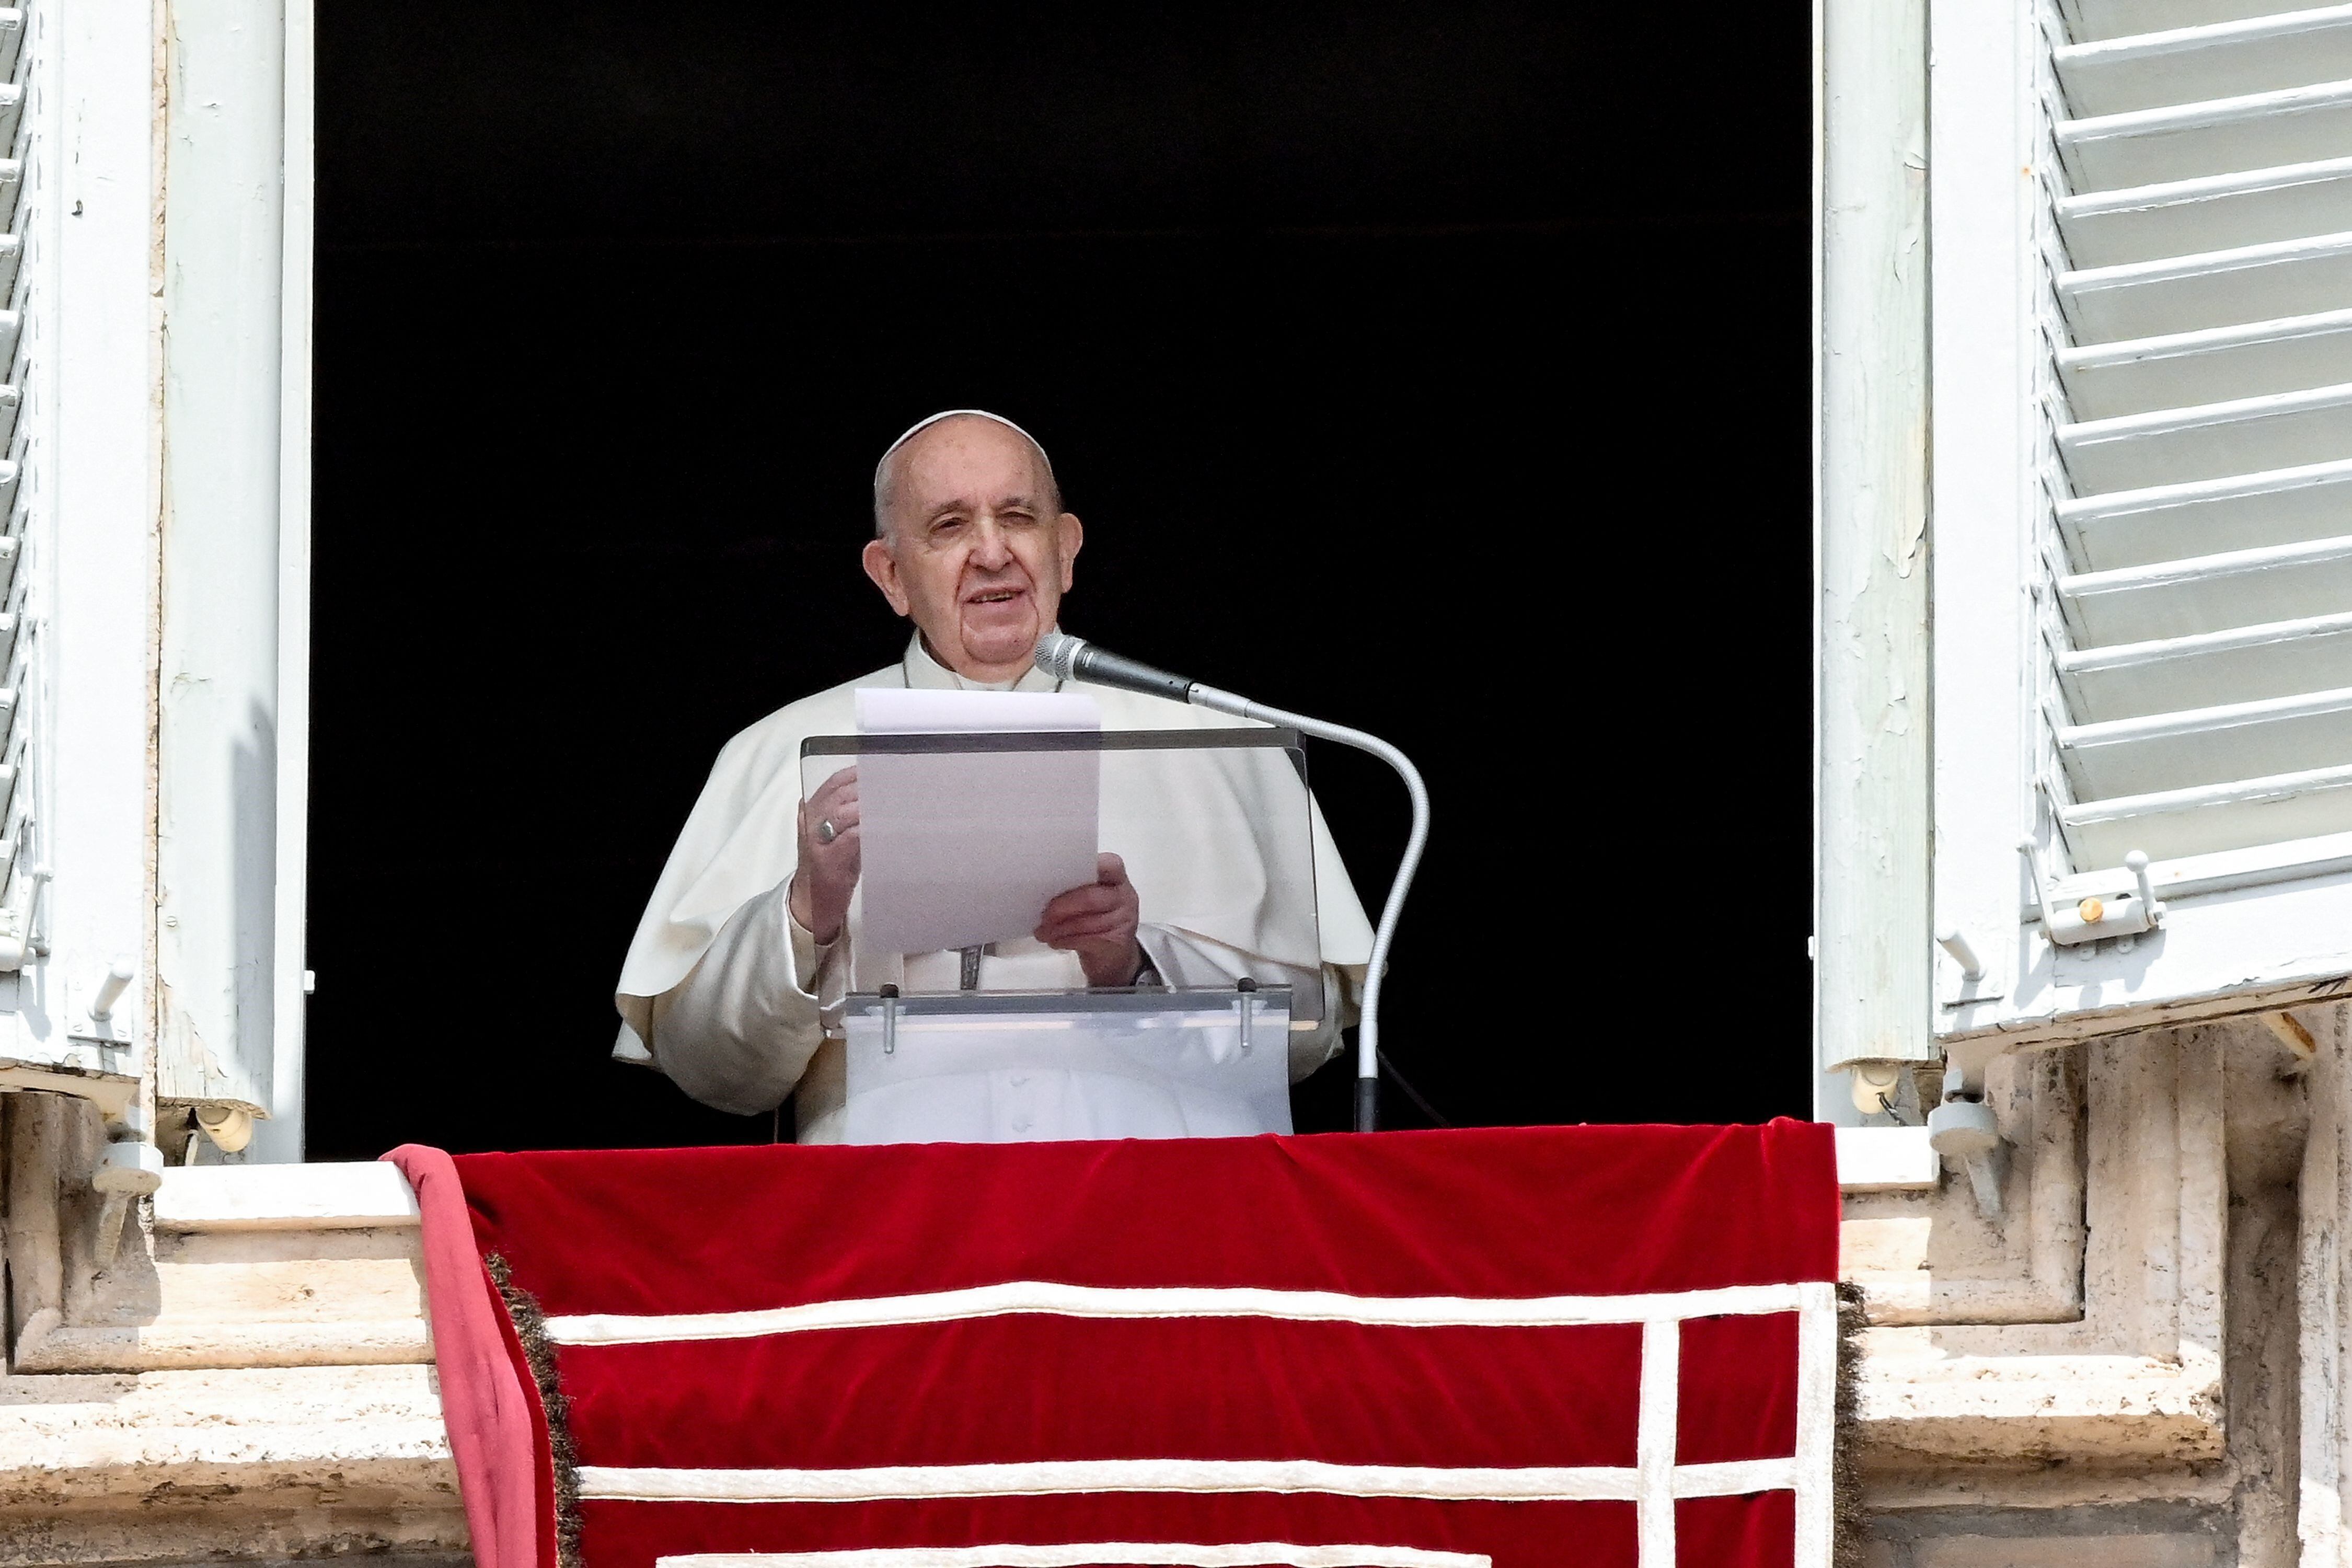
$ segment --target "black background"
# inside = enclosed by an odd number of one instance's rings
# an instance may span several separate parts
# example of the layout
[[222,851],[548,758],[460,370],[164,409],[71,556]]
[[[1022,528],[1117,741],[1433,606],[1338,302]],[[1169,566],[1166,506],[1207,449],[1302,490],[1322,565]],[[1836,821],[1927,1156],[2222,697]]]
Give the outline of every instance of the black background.
[[[1807,1112],[1808,22],[1801,7],[1720,6],[1666,33],[1654,14],[1542,4],[867,7],[475,0],[431,17],[366,5],[320,8],[310,1156],[362,1158],[409,1139],[459,1150],[765,1141],[771,1121],[707,1111],[655,1075],[610,1064],[612,989],[629,931],[719,744],[780,704],[893,660],[907,635],[858,572],[873,458],[912,419],[946,405],[997,408],[1040,435],[1089,531],[1065,623],[1124,651],[1396,739],[1430,774],[1436,831],[1397,950],[1385,1016],[1391,1055],[1438,1110],[1458,1122],[1749,1120]],[[1315,782],[1369,906],[1383,894],[1406,821],[1401,792],[1377,763],[1318,749]],[[1300,1089],[1302,1129],[1344,1124],[1344,1066]],[[1427,1122],[1391,1089],[1393,1124]]]

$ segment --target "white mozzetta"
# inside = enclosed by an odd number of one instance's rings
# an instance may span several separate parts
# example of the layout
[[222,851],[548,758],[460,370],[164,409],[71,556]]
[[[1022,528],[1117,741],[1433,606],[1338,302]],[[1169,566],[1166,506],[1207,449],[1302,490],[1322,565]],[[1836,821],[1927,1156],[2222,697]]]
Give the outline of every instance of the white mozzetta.
[[309,1230],[415,1226],[419,1223],[417,1204],[407,1182],[394,1166],[381,1162],[296,1165],[194,1166],[167,1169],[152,1200],[155,1228],[160,1231]]

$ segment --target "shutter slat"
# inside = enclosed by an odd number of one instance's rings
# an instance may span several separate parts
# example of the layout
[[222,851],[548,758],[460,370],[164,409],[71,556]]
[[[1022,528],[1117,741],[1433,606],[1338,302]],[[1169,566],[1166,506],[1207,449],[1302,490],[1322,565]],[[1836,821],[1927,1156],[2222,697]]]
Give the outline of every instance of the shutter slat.
[[2352,535],[2212,555],[2103,572],[2060,576],[2056,584],[2065,616],[2079,649],[2202,634],[2327,614],[2352,606]]
[[[2275,776],[2241,780],[2223,784],[2115,798],[2061,808],[2059,817],[2070,849],[2084,866],[2120,867],[2126,855],[2137,848],[2161,861],[2352,832],[2352,763]],[[2294,859],[2286,856],[2275,874],[2293,875]]]
[[2064,0],[2063,6],[2073,39],[2087,42],[2210,25],[2277,13],[2281,8],[2275,0]]
[[2094,191],[2232,173],[2343,156],[2352,142],[2352,81],[2332,81],[2268,92],[2198,101],[2172,107],[2064,121],[2055,128],[2057,148],[2076,192]]
[[2089,420],[2171,408],[2203,399],[2237,399],[2281,390],[2304,390],[2352,381],[2352,309],[2063,350],[2056,362],[2075,414]]
[[2057,279],[2057,297],[2074,343],[2084,345],[2238,325],[2326,311],[2352,299],[2352,230],[2111,267],[2064,272]]
[[2352,230],[2352,157],[2062,197],[2056,205],[2056,218],[2073,266],[2097,268]]
[[0,302],[13,300],[22,250],[22,238],[20,234],[0,235]]
[[2103,116],[2179,104],[2189,100],[2249,95],[2352,77],[2352,5],[2336,5],[2062,47],[2053,52],[2053,62],[2072,112],[2082,117]]
[[2077,492],[2095,492],[2191,482],[2306,466],[2352,452],[2352,383],[2061,426],[2057,434],[2060,450]]
[[2082,722],[2101,722],[2230,701],[2287,695],[2316,688],[2352,687],[2352,610],[2191,635],[2068,651],[2060,657],[2059,673],[2070,714]]
[[2055,517],[2074,562],[2086,571],[2103,571],[2181,559],[2221,548],[2224,550],[2251,549],[2327,538],[2341,532],[2352,515],[2352,456],[2320,464],[2182,485],[2156,486],[2061,500]]
[[2096,723],[2065,726],[2059,731],[2060,756],[2078,799],[2087,802],[2161,791],[2223,784],[2250,777],[2268,776],[2329,766],[2352,754],[2352,687]]

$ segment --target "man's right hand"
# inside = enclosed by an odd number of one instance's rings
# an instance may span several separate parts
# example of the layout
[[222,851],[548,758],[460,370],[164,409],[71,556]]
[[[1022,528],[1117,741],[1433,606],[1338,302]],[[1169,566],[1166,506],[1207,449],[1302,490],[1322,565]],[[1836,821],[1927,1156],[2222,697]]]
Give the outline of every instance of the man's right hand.
[[[822,945],[838,939],[860,871],[861,858],[856,770],[853,767],[835,773],[808,799],[800,804],[798,823],[799,859],[788,901],[793,917]],[[824,834],[825,824],[830,824],[830,842]]]

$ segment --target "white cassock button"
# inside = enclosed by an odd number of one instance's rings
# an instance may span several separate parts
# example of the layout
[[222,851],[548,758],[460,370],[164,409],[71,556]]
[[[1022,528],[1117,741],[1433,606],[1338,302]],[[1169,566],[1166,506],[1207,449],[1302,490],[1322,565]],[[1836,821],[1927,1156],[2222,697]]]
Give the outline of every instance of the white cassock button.
[[1032,1123],[1031,1120],[1025,1116],[1014,1120],[1012,1125],[1014,1131],[1020,1133],[1024,1133],[1031,1130]]
[[1029,1081],[1026,1074],[1011,1077],[1009,1080],[1011,1086],[1015,1088],[1024,1087]]

